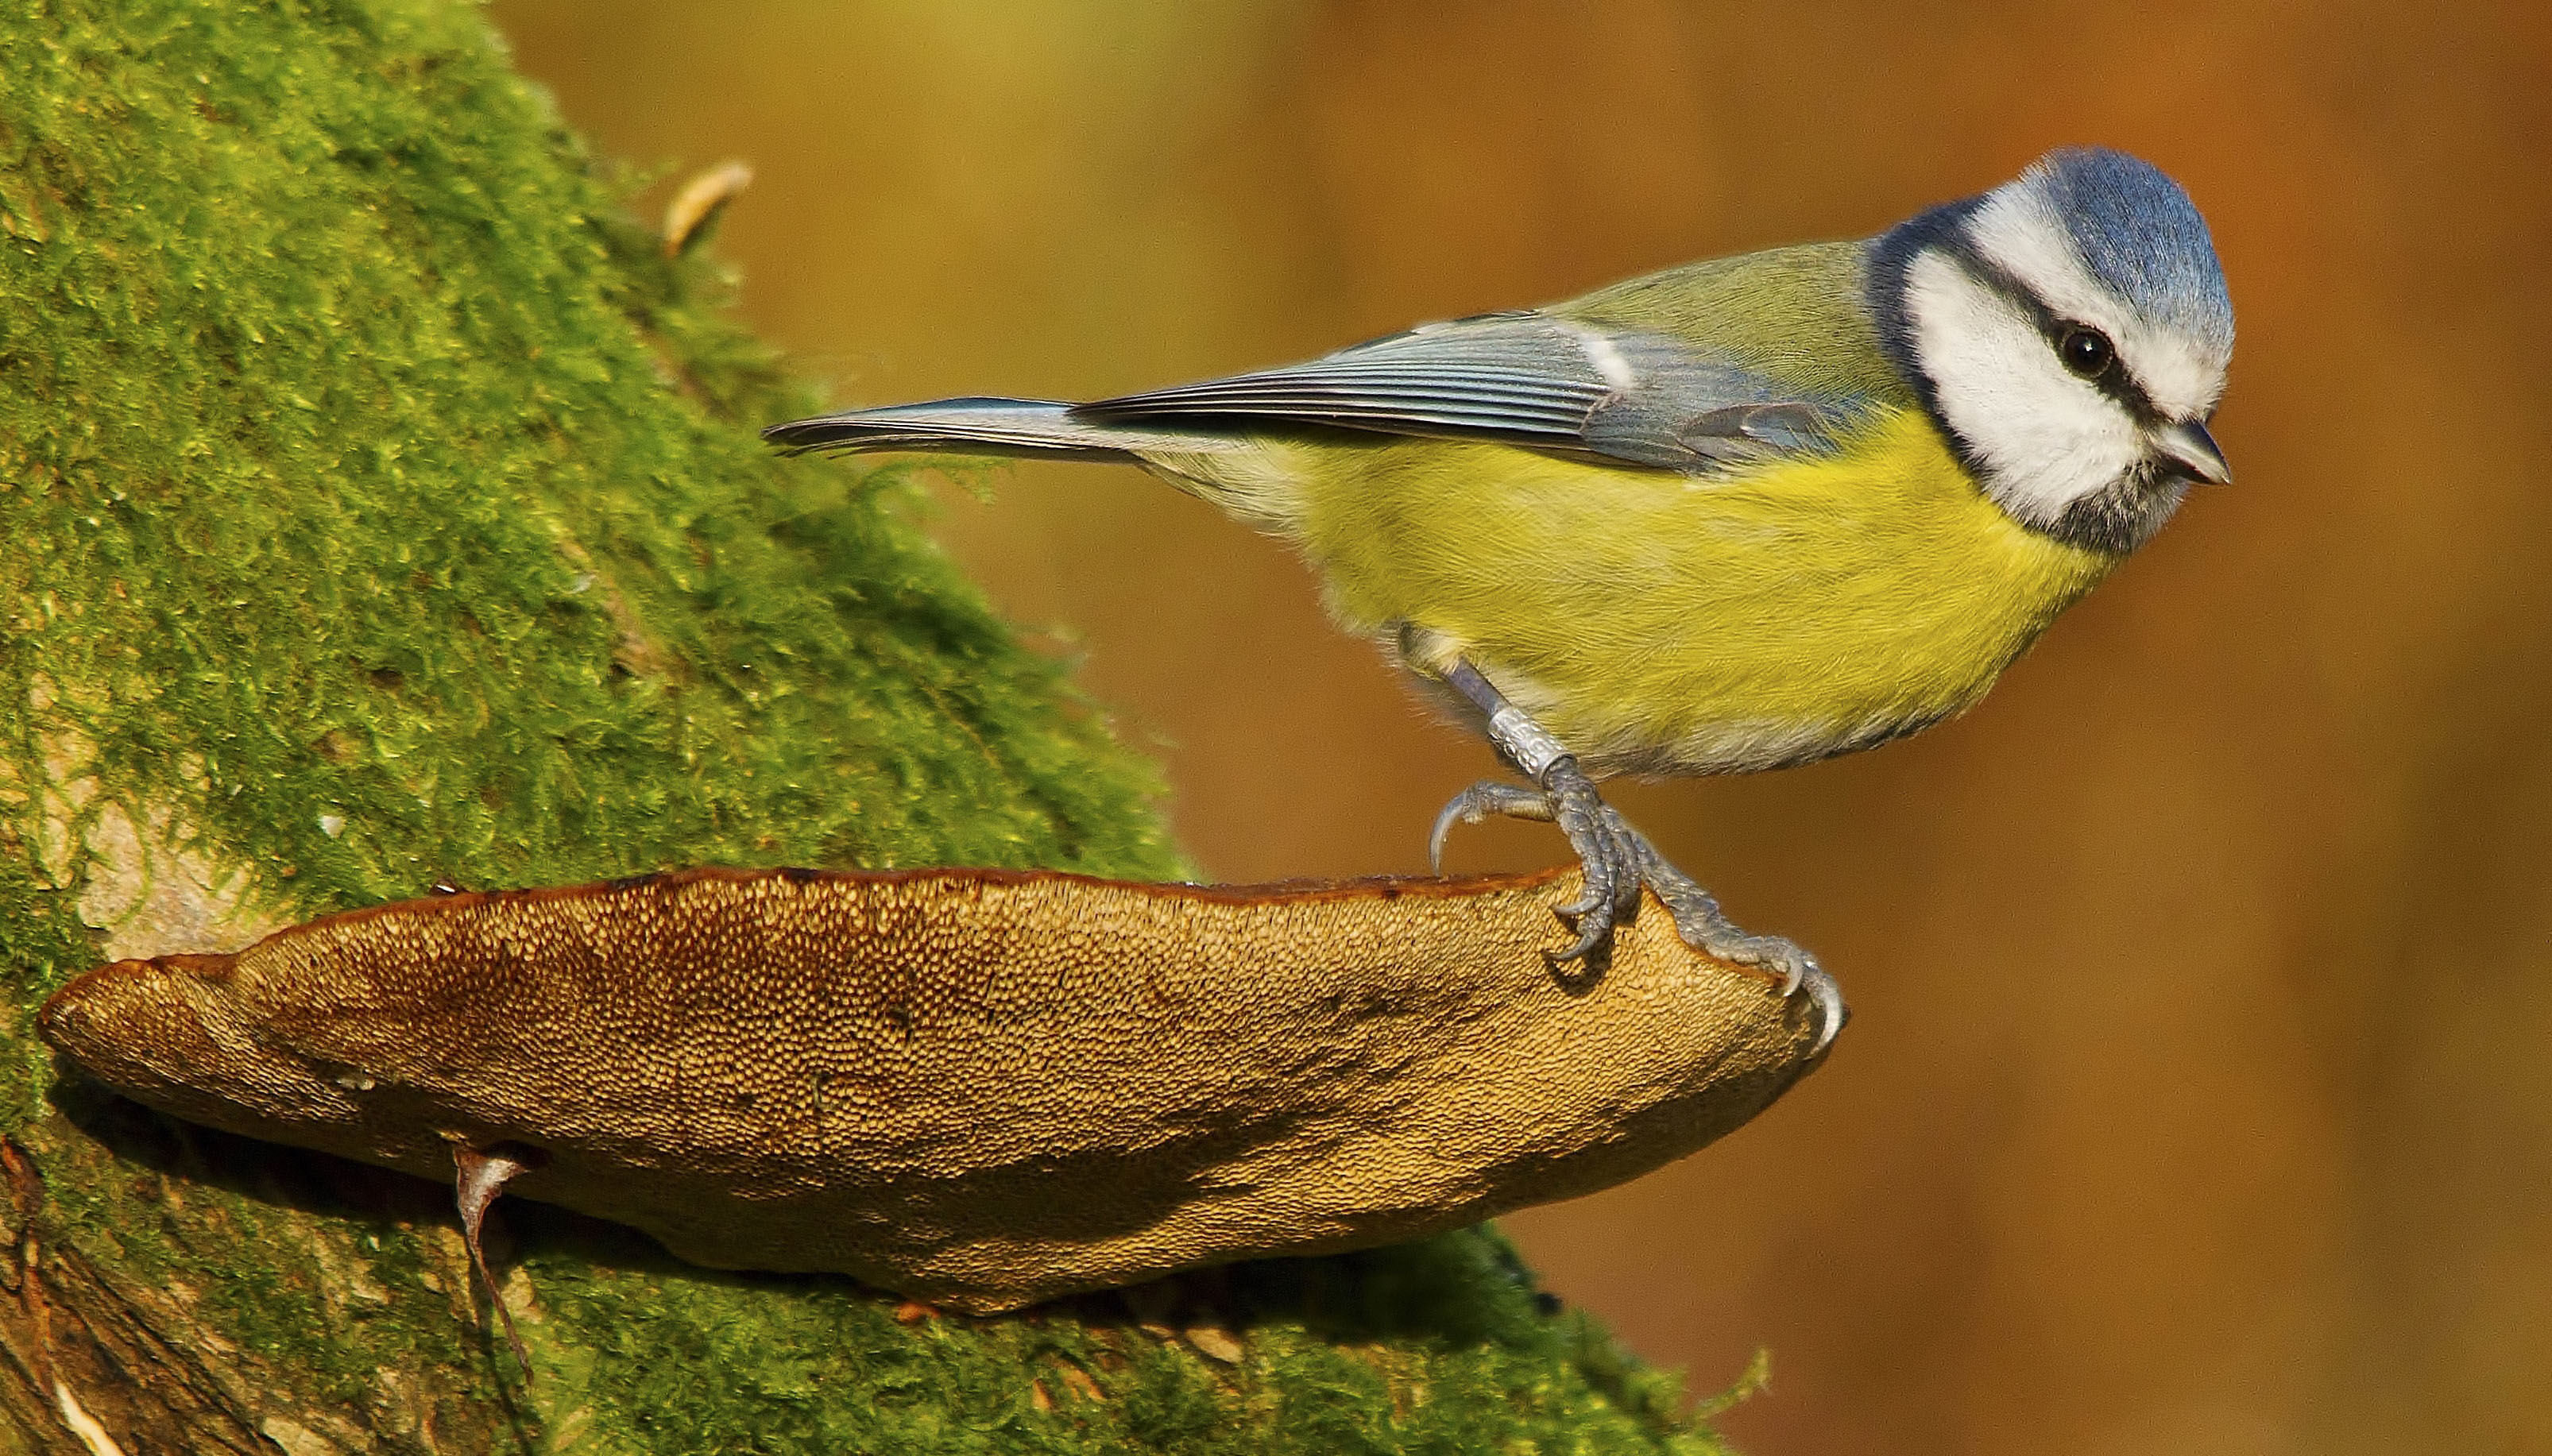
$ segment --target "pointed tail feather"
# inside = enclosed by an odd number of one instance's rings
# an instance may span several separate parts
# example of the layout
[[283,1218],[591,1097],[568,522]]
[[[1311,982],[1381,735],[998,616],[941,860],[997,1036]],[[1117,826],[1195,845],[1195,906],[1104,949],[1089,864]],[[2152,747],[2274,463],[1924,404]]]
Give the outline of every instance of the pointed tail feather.
[[926,451],[992,456],[1019,456],[1132,462],[1145,450],[1190,452],[1227,447],[1228,443],[1201,431],[1118,426],[1078,420],[1063,403],[995,397],[968,397],[849,411],[770,426],[761,433],[790,456],[811,452]]

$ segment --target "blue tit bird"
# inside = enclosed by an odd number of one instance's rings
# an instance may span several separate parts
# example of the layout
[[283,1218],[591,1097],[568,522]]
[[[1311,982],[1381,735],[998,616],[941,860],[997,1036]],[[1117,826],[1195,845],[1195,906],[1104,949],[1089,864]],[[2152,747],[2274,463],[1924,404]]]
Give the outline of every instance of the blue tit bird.
[[1655,272],[1563,303],[1426,325],[1294,365],[1081,404],[981,396],[854,410],[773,426],[765,436],[788,451],[929,451],[1131,462],[1296,547],[1323,575],[1328,608],[1471,719],[1528,782],[1477,782],[1448,803],[1435,830],[1496,814],[1555,821],[1583,865],[1582,895],[1557,911],[1576,936],[1553,960],[1599,959],[1648,884],[1693,947],[1809,988],[1829,1038],[1845,1015],[1834,982],[1795,944],[1743,931],[1598,795],[1598,778],[1754,773],[1873,747],[1961,713],[2064,611],[2165,525],[2190,483],[2230,479],[2207,424],[2226,381],[2235,320],[2207,227],[2185,192],[2159,168],[2111,150],[2064,150],[1991,191],[1931,209],[1871,239],[1788,247]]

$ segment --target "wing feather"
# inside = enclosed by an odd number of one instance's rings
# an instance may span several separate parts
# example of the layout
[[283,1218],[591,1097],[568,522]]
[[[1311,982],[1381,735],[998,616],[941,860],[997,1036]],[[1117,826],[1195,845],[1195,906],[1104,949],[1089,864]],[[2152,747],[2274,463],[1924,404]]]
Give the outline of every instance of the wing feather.
[[1754,372],[1706,358],[1680,340],[1603,329],[1535,312],[1509,312],[1423,326],[1298,364],[1122,396],[1072,407],[1075,419],[1112,425],[1269,421],[1421,436],[1493,439],[1562,453],[1690,471],[1822,447],[1859,403],[1853,399],[1804,397]]

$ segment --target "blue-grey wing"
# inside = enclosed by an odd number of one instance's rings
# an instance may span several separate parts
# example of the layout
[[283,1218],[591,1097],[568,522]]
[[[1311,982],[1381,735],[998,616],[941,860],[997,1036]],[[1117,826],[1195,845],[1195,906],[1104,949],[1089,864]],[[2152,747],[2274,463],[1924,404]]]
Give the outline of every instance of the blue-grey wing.
[[1113,398],[1073,407],[1074,418],[1107,424],[1255,422],[1347,428],[1416,436],[1488,439],[1564,454],[1687,471],[1703,470],[1763,457],[1823,450],[1860,404],[1849,397],[1806,397],[1751,370],[1709,358],[1666,336],[1595,328],[1537,312],[1509,312],[1426,325],[1299,364]]

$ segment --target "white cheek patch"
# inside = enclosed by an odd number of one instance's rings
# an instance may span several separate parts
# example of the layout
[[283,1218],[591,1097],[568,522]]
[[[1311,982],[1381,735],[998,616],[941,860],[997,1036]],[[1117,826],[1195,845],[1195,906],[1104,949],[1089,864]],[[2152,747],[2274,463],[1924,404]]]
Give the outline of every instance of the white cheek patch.
[[2063,222],[2044,196],[2023,180],[1991,193],[1968,221],[1968,235],[1980,255],[2032,290],[2055,314],[2099,329],[2110,338],[2125,364],[2154,405],[2168,418],[2203,419],[2220,395],[2230,358],[2174,330],[2159,327],[2140,318],[2095,278],[2068,237]]
[[1934,385],[1936,403],[1944,417],[1986,467],[1988,492],[2011,514],[2029,525],[2051,525],[2070,504],[2112,483],[2144,456],[2145,446],[2136,423],[2120,404],[2064,368],[2031,316],[1936,251],[1917,254],[1907,271],[1905,300],[1917,358]]

